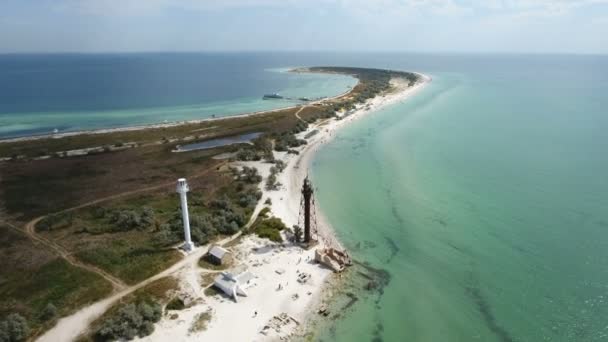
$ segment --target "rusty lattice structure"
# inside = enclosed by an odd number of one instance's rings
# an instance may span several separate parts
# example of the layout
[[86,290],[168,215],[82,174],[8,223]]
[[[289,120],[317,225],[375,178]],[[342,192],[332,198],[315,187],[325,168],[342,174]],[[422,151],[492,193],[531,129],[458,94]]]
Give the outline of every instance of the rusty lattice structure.
[[316,213],[315,209],[314,190],[310,181],[307,176],[303,184],[301,192],[302,194],[300,206],[300,213],[298,223],[300,226],[303,221],[304,229],[304,243],[310,243],[313,241],[317,240],[318,235]]

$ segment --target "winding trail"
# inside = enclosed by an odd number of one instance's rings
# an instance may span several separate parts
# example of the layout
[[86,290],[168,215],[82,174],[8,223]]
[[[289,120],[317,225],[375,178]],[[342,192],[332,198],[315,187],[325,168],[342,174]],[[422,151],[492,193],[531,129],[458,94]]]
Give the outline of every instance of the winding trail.
[[302,122],[306,123],[306,121],[302,119],[299,115],[299,113],[303,110],[308,107],[308,105],[305,105],[301,106],[299,110],[294,113],[296,114],[294,114],[296,118]]
[[[22,229],[4,219],[0,222],[14,230],[25,234],[32,240],[34,244],[41,244],[48,248],[71,265],[97,274],[112,284],[114,292],[112,296],[78,311],[72,315],[60,320],[57,325],[39,338],[42,341],[59,341],[72,340],[76,338],[80,332],[84,331],[90,322],[103,313],[105,309],[99,313],[95,309],[99,307],[107,308],[109,304],[139,288],[176,271],[186,264],[194,258],[202,256],[206,253],[206,249],[201,249],[178,262],[166,270],[133,286],[129,286],[121,280],[96,266],[82,262],[75,257],[69,250],[57,243],[41,235],[36,232],[36,224],[49,215],[44,215],[27,222]],[[55,213],[56,214],[69,212],[104,202],[137,194],[156,190],[175,185],[174,181],[116,194],[84,203]],[[69,335],[70,329],[61,329],[60,325],[63,321],[75,316],[87,316],[87,312],[94,315],[92,319],[83,327],[75,324],[74,328],[82,327],[75,335]],[[194,179],[204,176],[214,169],[222,167],[229,162],[225,161],[208,168],[207,168],[187,178]],[[247,229],[254,221],[261,208],[256,208],[254,214],[246,226]],[[222,244],[227,243],[240,236],[240,232],[225,241],[219,242]],[[56,330],[60,330],[59,335],[50,333]],[[52,336],[47,340],[46,335]],[[67,336],[64,332],[68,332]]]
[[52,250],[62,258],[72,265],[100,275],[102,277],[112,284],[114,291],[120,291],[127,287],[127,285],[123,281],[118,278],[95,266],[81,262],[73,256],[71,252],[70,252],[60,245],[50,240],[39,235],[35,231],[35,225],[45,216],[34,219],[26,224],[24,233],[31,239],[46,246],[47,247]]
[[[49,215],[45,215],[36,218],[26,223],[23,230],[8,222],[3,222],[12,228],[20,231],[26,234],[35,243],[39,243],[49,248],[62,258],[72,265],[100,275],[102,277],[112,284],[115,292],[118,292],[127,288],[127,285],[120,279],[97,267],[80,261],[73,256],[71,252],[59,244],[49,239],[44,237],[37,233],[35,228],[37,223]],[[129,196],[140,193],[161,189],[172,185],[176,182],[170,182],[148,187],[142,188],[113,195],[98,199],[69,208],[60,211],[54,214],[66,213],[86,207],[111,200]],[[205,175],[212,170],[228,163],[224,162],[206,169],[194,175],[189,178],[197,178]]]
[[[104,313],[118,300],[143,287],[157,280],[171,275],[196,262],[208,252],[210,245],[198,247],[184,258],[167,269],[132,286],[127,287],[109,297],[83,308],[71,315],[60,319],[56,325],[36,340],[40,342],[71,341],[76,340],[80,335],[86,331],[90,324]],[[260,200],[249,221],[239,232],[216,243],[222,246],[233,241],[241,236],[243,230],[248,229],[255,221],[264,204]],[[213,271],[211,270],[202,269],[206,271]]]
[[[188,254],[182,259],[163,271],[144,280],[137,284],[130,286],[124,286],[120,288],[111,296],[94,303],[83,308],[74,313],[59,320],[56,325],[41,336],[36,340],[41,342],[70,341],[76,340],[80,335],[86,331],[90,324],[104,313],[118,300],[143,287],[157,280],[171,275],[196,262],[208,252],[210,245],[205,245],[197,248]],[[264,205],[261,198],[249,220],[245,226],[239,232],[215,243],[222,246],[233,241],[241,236],[243,231],[249,228],[255,221]],[[168,185],[164,184],[162,185],[138,190],[129,194],[162,187]],[[211,169],[207,169],[206,172],[200,173],[195,177],[200,177]],[[39,218],[30,222],[33,227]],[[228,162],[224,162],[219,165],[225,165]],[[205,271],[214,271],[212,270],[202,269]],[[116,195],[111,198],[121,197]],[[127,193],[120,195],[125,197]],[[37,236],[34,232],[32,237]],[[175,184],[172,181],[170,185]],[[97,203],[100,201],[92,201]]]

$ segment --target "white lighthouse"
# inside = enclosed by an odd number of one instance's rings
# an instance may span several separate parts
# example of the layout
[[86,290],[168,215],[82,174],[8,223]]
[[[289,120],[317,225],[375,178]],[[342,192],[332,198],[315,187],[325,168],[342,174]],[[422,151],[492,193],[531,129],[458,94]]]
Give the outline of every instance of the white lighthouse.
[[187,199],[187,193],[189,190],[189,188],[185,178],[178,179],[176,190],[180,195],[184,233],[185,242],[183,248],[187,251],[191,251],[195,248],[191,240],[189,217]]

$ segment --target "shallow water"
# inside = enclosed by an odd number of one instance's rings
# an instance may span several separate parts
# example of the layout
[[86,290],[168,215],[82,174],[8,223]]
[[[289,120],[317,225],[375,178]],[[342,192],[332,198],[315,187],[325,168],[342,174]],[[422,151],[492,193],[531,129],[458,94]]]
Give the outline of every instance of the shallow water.
[[[315,338],[330,341],[599,341],[608,340],[608,133],[608,57],[599,56],[562,56],[378,54],[266,54],[108,55],[95,57],[87,63],[75,64],[66,55],[49,64],[34,61],[37,56],[15,56],[0,73],[0,136],[34,133],[58,128],[73,129],[178,120],[206,115],[252,111],[264,93],[280,92],[287,96],[319,96],[312,93],[300,95],[300,85],[282,81],[284,75],[274,69],[297,65],[339,65],[387,68],[425,72],[435,80],[416,97],[368,116],[338,132],[337,138],[316,155],[312,172],[319,204],[354,258],[370,266],[356,268],[379,279],[373,292],[363,289],[367,282],[354,272],[347,293],[334,305],[344,307],[338,320],[325,320],[315,330]],[[311,91],[341,91],[348,86],[322,81],[325,86],[310,86]],[[120,66],[107,74],[107,63]],[[24,64],[30,71],[17,77]],[[58,87],[58,73],[67,80]],[[179,57],[180,63],[167,63]]]
[[[577,59],[565,64],[559,56],[549,61],[539,69],[534,59],[513,56],[514,63],[494,59],[495,67],[467,68],[452,64],[453,70],[429,71],[435,80],[416,97],[369,116],[337,133],[337,139],[321,150],[314,160],[313,172],[319,203],[341,239],[356,259],[388,272],[389,284],[373,296],[359,284],[354,288],[360,300],[335,321],[323,321],[315,337],[329,341],[608,341],[608,135],[607,60]],[[441,68],[450,68],[449,60]]]
[[[313,98],[335,96],[347,91],[357,83],[351,76],[320,74],[289,73],[286,64],[281,64],[282,68],[267,67],[274,64],[256,55],[221,54],[109,54],[105,55],[0,55],[0,138],[52,133],[55,128],[62,132],[107,128],[210,118],[281,108],[301,104],[297,99],[303,97]],[[263,100],[263,95],[276,92],[293,99]]]
[[183,152],[209,149],[224,146],[241,143],[248,143],[262,134],[258,132],[253,133],[249,133],[230,137],[218,138],[205,141],[201,142],[178,146],[176,152]]

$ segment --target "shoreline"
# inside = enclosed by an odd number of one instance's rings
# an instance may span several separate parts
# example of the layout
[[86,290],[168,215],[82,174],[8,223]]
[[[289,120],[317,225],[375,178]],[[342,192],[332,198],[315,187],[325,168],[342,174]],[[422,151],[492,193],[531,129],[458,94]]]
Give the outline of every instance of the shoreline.
[[[238,304],[228,297],[207,294],[204,290],[209,284],[202,279],[218,272],[200,268],[197,261],[208,249],[210,245],[200,246],[182,260],[168,269],[139,284],[84,308],[60,320],[57,325],[38,338],[42,341],[60,339],[75,339],[84,328],[120,298],[163,276],[173,276],[178,280],[180,293],[189,298],[197,298],[193,305],[181,311],[172,311],[158,322],[153,334],[141,339],[147,341],[163,341],[177,337],[181,340],[220,339],[241,341],[274,340],[292,337],[305,329],[320,302],[331,295],[332,271],[314,262],[314,249],[305,250],[290,243],[276,243],[247,234],[237,244],[230,247],[239,263],[248,267],[257,277],[245,297],[239,297]],[[267,191],[264,186],[273,164],[262,162],[233,162],[233,166],[255,166],[263,178],[261,185],[263,195],[254,211],[253,219],[266,206],[265,201],[268,197],[271,201],[271,215],[281,219],[288,228],[298,223],[300,200],[300,188],[303,180],[307,175],[314,156],[318,149],[333,139],[335,131],[345,125],[386,106],[404,100],[413,95],[429,83],[430,77],[418,73],[422,78],[410,88],[406,79],[391,79],[392,89],[386,94],[377,96],[360,105],[347,116],[327,119],[311,125],[297,136],[301,138],[315,130],[319,131],[307,139],[307,144],[297,148],[297,155],[274,151],[275,158],[285,161],[286,168],[276,176],[281,185],[278,190]],[[316,205],[319,233],[319,246],[331,246],[342,249],[334,230],[325,218],[321,209]],[[280,330],[271,330],[267,336],[260,333],[274,317],[285,313],[294,323]],[[211,312],[211,317],[203,331],[191,331],[192,323],[202,314]],[[297,278],[301,272],[311,274],[311,279],[307,283],[299,284]],[[234,329],[234,322],[239,322],[239,329]]]
[[[247,235],[238,245],[232,247],[241,264],[257,275],[256,284],[247,290],[248,296],[239,298],[238,304],[225,298],[205,297],[204,302],[181,313],[179,320],[190,321],[203,312],[212,312],[212,317],[205,331],[193,334],[187,330],[186,324],[163,319],[154,333],[141,340],[148,341],[161,341],[177,336],[185,340],[217,340],[260,341],[286,339],[302,336],[308,328],[319,306],[331,296],[338,277],[330,270],[309,260],[314,260],[314,248],[305,250],[288,242],[278,244]],[[313,131],[318,130],[299,151],[298,156],[284,152],[274,152],[275,158],[284,161],[287,167],[276,177],[281,186],[277,191],[262,189],[263,195],[256,212],[267,206],[263,203],[268,197],[271,201],[270,214],[280,218],[288,228],[298,223],[302,181],[308,174],[316,152],[335,137],[334,133],[342,127],[378,110],[413,96],[431,81],[430,77],[420,74],[422,80],[408,88],[406,81],[398,79],[392,82],[394,89],[387,94],[371,99],[347,116],[339,120],[331,118],[309,126],[307,130],[298,134],[300,138]],[[319,234],[319,247],[328,246],[343,249],[333,228],[323,214],[321,209],[317,204],[316,211]],[[284,326],[280,331],[272,331],[267,335],[260,333],[277,316],[284,313],[298,323]],[[274,164],[259,162],[234,162],[233,166],[256,167],[263,178],[262,185],[270,173],[269,169]],[[296,279],[300,271],[311,274],[310,283],[298,284]],[[254,250],[267,249],[267,254],[261,256]],[[232,329],[235,321],[239,321],[239,329]],[[184,275],[180,282],[187,282],[188,276]],[[278,270],[285,272],[278,275]],[[276,287],[281,283],[282,289]]]
[[[346,91],[336,95],[300,104],[272,109],[249,112],[218,117],[211,117],[207,118],[155,123],[136,125],[131,125],[116,127],[85,130],[68,131],[61,133],[49,133],[37,134],[15,137],[0,138],[0,144],[41,140],[48,139],[58,139],[83,135],[109,134],[123,132],[138,131],[152,129],[158,129],[219,121],[228,119],[245,118],[257,115],[273,113],[293,109],[337,99],[349,95],[351,92],[361,81],[352,75],[346,75],[356,79],[357,83],[355,84]],[[316,73],[314,72],[305,70],[301,68],[295,68],[285,71],[292,73]]]

